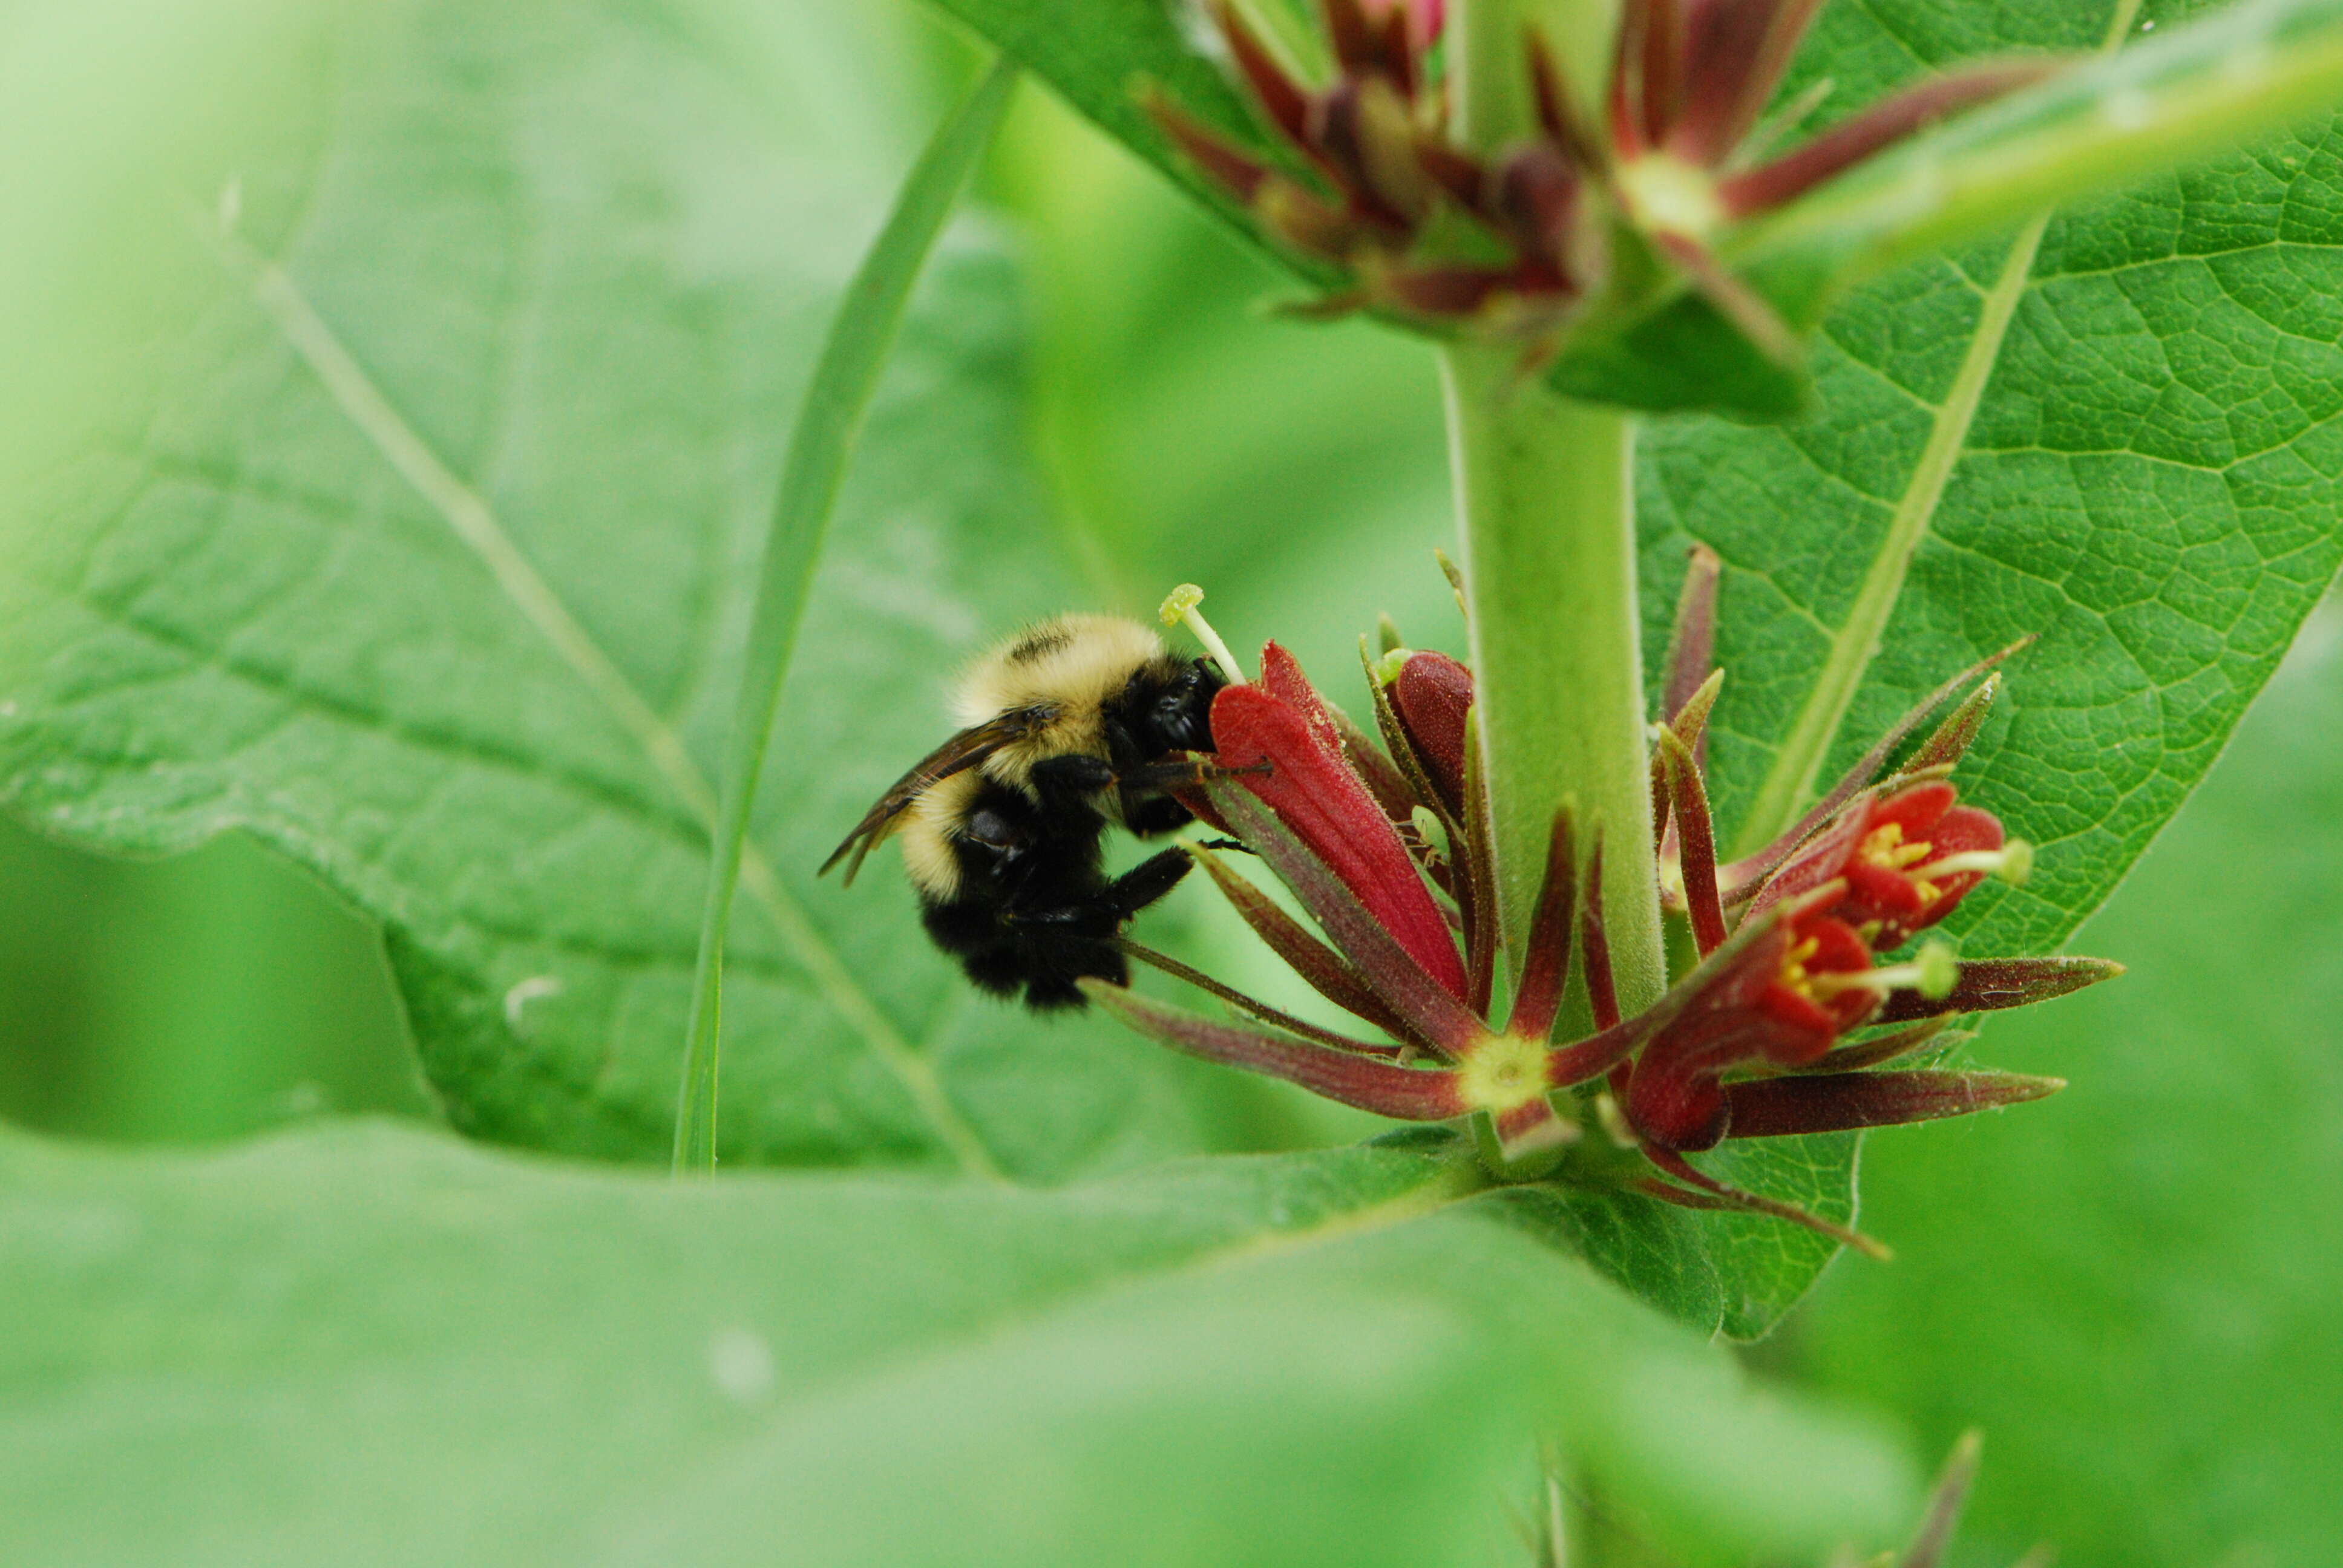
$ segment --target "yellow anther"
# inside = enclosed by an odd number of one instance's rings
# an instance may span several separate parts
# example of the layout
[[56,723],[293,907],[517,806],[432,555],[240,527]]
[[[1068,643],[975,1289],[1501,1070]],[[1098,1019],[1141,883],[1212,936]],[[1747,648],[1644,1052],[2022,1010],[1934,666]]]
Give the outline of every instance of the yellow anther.
[[1784,957],[1777,977],[1779,982],[1809,998],[1815,995],[1815,980],[1805,967],[1805,963],[1819,949],[1819,939],[1809,937],[1791,949]]
[[1905,843],[1903,824],[1891,821],[1873,829],[1864,839],[1858,849],[1858,857],[1865,863],[1898,871],[1924,859],[1932,850],[1931,841],[1924,840]]

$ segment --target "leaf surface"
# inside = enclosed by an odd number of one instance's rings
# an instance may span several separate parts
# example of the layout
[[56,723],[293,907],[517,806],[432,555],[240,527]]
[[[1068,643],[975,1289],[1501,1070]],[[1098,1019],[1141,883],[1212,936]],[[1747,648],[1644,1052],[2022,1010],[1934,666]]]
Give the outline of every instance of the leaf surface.
[[[143,338],[116,345],[111,298],[11,327],[35,367],[111,345],[114,378],[58,412],[48,377],[20,383],[0,452],[0,797],[48,831],[103,849],[163,852],[240,829],[288,853],[381,921],[429,1074],[456,1125],[497,1139],[605,1157],[657,1158],[669,1137],[717,758],[736,679],[753,554],[799,387],[831,307],[900,172],[849,120],[803,126],[773,111],[710,12],[417,4],[357,14],[279,6],[240,57],[164,70],[149,99],[30,98],[23,120],[121,118],[128,154],[54,197],[54,255],[14,256],[25,298],[78,281],[76,243],[130,261],[113,284],[157,307]],[[1220,1089],[1102,1023],[1044,1026],[974,998],[919,933],[912,898],[888,875],[846,890],[810,873],[870,799],[950,729],[939,689],[971,648],[1071,598],[1021,449],[1015,275],[980,233],[958,232],[920,294],[844,496],[779,725],[729,971],[724,1158],[767,1162],[936,1161],[957,1141],[1004,1170],[1040,1177],[1212,1144]],[[182,123],[219,79],[250,79],[253,122],[190,136]],[[100,18],[69,45],[94,68],[116,51]],[[870,57],[830,38],[835,66],[882,86]],[[162,191],[135,183],[137,156],[176,158]],[[920,1076],[933,1076],[958,1134],[921,1109]],[[237,220],[225,256],[206,243],[216,204]],[[853,27],[809,15],[808,47]]]
[[1842,1540],[1878,1543],[1904,1526],[1914,1490],[1907,1468],[1866,1425],[1745,1390],[1730,1360],[1493,1217],[1483,1200],[1443,1201],[1447,1165],[1422,1155],[1375,1149],[1182,1162],[1045,1193],[864,1173],[740,1176],[707,1185],[562,1168],[388,1127],[342,1124],[209,1155],[88,1153],[0,1132],[0,1248],[15,1325],[0,1350],[0,1556],[63,1567],[81,1563],[981,1563],[1474,1564],[1518,1552],[1507,1508],[1536,1482],[1527,1458],[1539,1438],[1644,1540],[1688,1564],[1814,1559]]
[[[1820,760],[1825,782],[1944,675],[2029,634],[2041,640],[2009,662],[2007,690],[1958,777],[1966,791],[2041,851],[2025,890],[1990,883],[1968,898],[1955,923],[1978,953],[2048,951],[2100,904],[2210,763],[2343,558],[2337,516],[2343,504],[2343,354],[2333,347],[2333,300],[2343,293],[2343,138],[2324,128],[2057,216],[2049,226],[1873,660]],[[1705,539],[1726,558],[1718,656],[1729,677],[1712,724],[1713,791],[1724,835],[1747,841],[1771,827],[1746,819],[1812,697],[1914,477],[2009,246],[2003,242],[1910,267],[1862,291],[1833,317],[1816,359],[1823,402],[1815,419],[1772,431],[1699,418],[1654,428],[1643,484],[1647,597],[1672,594],[1687,539]],[[2087,45],[2104,6],[1963,11],[1890,27],[1862,7],[1832,7],[1818,25],[1801,70],[1832,74],[1835,101],[1863,102],[1925,63],[2003,47]]]
[[[1664,627],[1691,540],[1704,540],[1725,558],[1717,653],[1728,678],[1711,726],[1711,789],[1724,836],[1750,845],[1780,821],[1768,800],[1827,669],[1853,677],[1841,722],[1820,727],[1819,776],[1825,783],[1944,676],[2028,634],[2041,640],[2010,662],[2005,696],[1957,777],[1965,793],[2039,849],[2033,878],[2022,891],[1992,882],[1969,896],[1950,927],[1976,955],[2055,951],[2101,905],[2210,765],[2343,558],[2343,357],[2334,349],[2333,300],[2343,293],[2343,139],[2323,127],[2056,216],[2044,233],[1968,424],[1958,429],[1940,500],[1922,519],[1875,659],[1844,667],[1847,628],[1916,480],[2011,247],[2006,240],[1906,267],[1855,293],[1828,320],[1815,356],[1818,404],[1809,419],[1769,429],[1702,417],[1654,425],[1644,450],[1640,491],[1647,628]],[[2107,6],[1964,7],[1910,14],[1841,5],[1826,9],[1785,93],[1829,75],[1834,106],[1865,103],[1924,66],[2016,47],[2089,48],[2107,27]],[[1853,1135],[1799,1141],[1818,1162],[1834,1144],[1851,1175]],[[1776,1290],[1810,1272],[1790,1259],[1774,1271]],[[2187,7],[2151,5],[2147,20],[2169,25]],[[1903,1249],[1893,1218],[1865,1226]]]

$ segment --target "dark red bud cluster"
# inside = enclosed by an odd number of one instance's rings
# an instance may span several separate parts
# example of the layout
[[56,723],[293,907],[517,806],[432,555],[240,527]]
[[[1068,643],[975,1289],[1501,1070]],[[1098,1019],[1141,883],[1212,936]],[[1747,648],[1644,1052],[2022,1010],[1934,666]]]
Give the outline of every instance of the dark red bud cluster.
[[1447,95],[1429,57],[1444,10],[1436,0],[1321,0],[1336,75],[1317,88],[1295,79],[1225,0],[1212,0],[1210,10],[1258,114],[1290,157],[1281,161],[1236,146],[1160,96],[1149,107],[1173,142],[1284,246],[1348,274],[1352,284],[1325,307],[1372,307],[1433,327],[1542,340],[1609,280],[1615,225],[1637,235],[1757,344],[1780,357],[1795,347],[1785,324],[1710,248],[1719,229],[1785,204],[1936,119],[2042,77],[2056,62],[2042,59],[1986,63],[1939,75],[1868,107],[1785,154],[1763,155],[1761,118],[1820,0],[1624,0],[1599,127],[1581,113],[1538,34],[1524,34],[1520,69],[1536,105],[1533,133],[1489,157],[1461,149],[1448,136]]
[[[1466,154],[1447,137],[1447,94],[1432,79],[1429,55],[1444,13],[1440,4],[1323,0],[1322,12],[1337,74],[1317,89],[1297,81],[1226,0],[1212,0],[1211,13],[1264,125],[1292,156],[1291,163],[1273,162],[1232,144],[1160,95],[1148,106],[1161,126],[1198,168],[1252,212],[1263,229],[1288,248],[1349,274],[1353,286],[1326,303],[1336,309],[1369,305],[1432,323],[1473,317],[1506,333],[1534,333],[1551,326],[1600,269],[1599,230],[1584,222],[1582,159],[1564,150],[1585,140],[1559,120],[1542,136],[1493,162]],[[1567,103],[1547,73],[1543,108],[1561,116]]]

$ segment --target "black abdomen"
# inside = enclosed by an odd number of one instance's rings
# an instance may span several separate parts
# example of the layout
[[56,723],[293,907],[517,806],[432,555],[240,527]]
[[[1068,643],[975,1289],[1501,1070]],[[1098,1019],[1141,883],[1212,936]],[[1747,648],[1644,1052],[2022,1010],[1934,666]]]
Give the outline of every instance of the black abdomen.
[[950,898],[922,891],[923,923],[939,947],[957,959],[974,983],[995,995],[1022,995],[1028,1005],[1040,1010],[1080,1006],[1085,999],[1075,982],[1085,976],[1121,985],[1128,982],[1128,962],[1116,943],[1122,927],[1137,910],[1169,890],[1189,869],[1184,852],[1171,849],[1110,881],[1101,869],[1101,842],[1105,822],[1085,799],[1044,789],[1045,804],[1005,785],[987,780],[950,844],[960,875]]

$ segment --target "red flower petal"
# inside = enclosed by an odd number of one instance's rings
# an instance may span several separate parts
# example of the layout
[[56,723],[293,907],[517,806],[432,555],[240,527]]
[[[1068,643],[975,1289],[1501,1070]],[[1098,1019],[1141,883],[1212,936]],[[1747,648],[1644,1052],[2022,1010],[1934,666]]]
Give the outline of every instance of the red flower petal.
[[1847,900],[1840,907],[1845,917],[1859,924],[1876,920],[1901,924],[1916,920],[1926,903],[1909,879],[1891,869],[1860,861],[1847,865],[1843,871],[1849,887]]
[[1946,812],[1935,824],[1927,836],[1935,847],[1935,856],[2001,849],[2006,838],[2001,823],[1992,814],[1974,807],[1957,807]]
[[1342,734],[1329,710],[1292,655],[1274,640],[1264,643],[1262,653],[1260,685],[1277,699],[1292,708],[1305,719],[1313,740],[1331,757],[1339,761],[1342,756]]
[[1776,1041],[1761,1053],[1779,1065],[1793,1065],[1814,1059],[1829,1047],[1834,1034],[1834,1013],[1812,999],[1785,985],[1776,984],[1767,986],[1757,1000],[1756,1010],[1777,1027],[1768,1039]]
[[1934,826],[1954,804],[1958,795],[1955,786],[1940,779],[1902,789],[1872,803],[1865,826],[1865,833],[1892,822],[1902,829],[1906,841],[1931,838]]
[[1639,1137],[1664,1149],[1694,1151],[1713,1148],[1724,1139],[1730,1116],[1724,1090],[1715,1074],[1665,1074],[1644,1071],[1639,1067],[1631,1079],[1624,1109]]
[[[1360,780],[1342,760],[1338,738],[1330,750],[1309,715],[1263,685],[1227,686],[1215,698],[1211,719],[1221,766],[1240,770],[1269,761],[1269,773],[1238,772],[1234,780],[1261,801],[1334,874],[1403,950],[1450,995],[1462,999],[1466,990],[1463,964],[1446,923],[1391,823]],[[1312,695],[1312,712],[1332,730]]]

